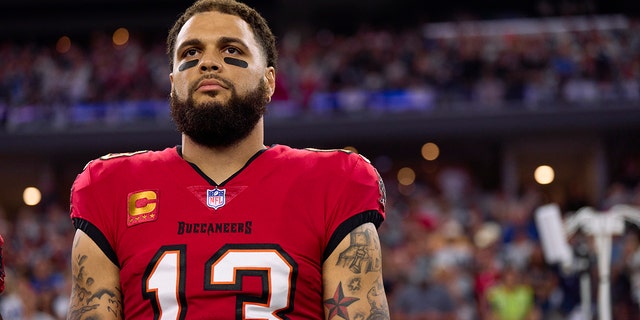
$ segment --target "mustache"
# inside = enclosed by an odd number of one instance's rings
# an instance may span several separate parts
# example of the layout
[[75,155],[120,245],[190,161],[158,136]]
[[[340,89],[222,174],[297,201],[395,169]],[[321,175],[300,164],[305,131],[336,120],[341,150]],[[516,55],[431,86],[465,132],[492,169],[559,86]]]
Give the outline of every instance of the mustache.
[[212,79],[217,81],[221,83],[226,87],[233,91],[235,91],[235,87],[234,87],[233,83],[223,78],[216,75],[211,74],[207,74],[202,76],[195,81],[189,88],[192,93],[196,91],[200,82],[204,80],[207,80]]

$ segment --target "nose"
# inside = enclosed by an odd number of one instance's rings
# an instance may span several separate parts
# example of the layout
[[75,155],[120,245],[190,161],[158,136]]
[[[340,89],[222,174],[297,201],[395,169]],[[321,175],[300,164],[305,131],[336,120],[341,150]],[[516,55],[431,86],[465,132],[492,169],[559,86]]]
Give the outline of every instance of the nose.
[[220,62],[215,59],[211,58],[206,58],[201,60],[200,67],[201,72],[220,71],[222,66]]

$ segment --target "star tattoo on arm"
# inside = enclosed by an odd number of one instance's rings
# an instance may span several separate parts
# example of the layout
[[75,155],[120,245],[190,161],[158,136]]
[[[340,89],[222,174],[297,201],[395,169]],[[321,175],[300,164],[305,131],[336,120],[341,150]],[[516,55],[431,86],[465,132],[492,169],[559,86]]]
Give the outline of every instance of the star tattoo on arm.
[[359,300],[359,298],[351,297],[345,297],[342,286],[342,283],[340,282],[334,294],[333,298],[324,301],[325,305],[329,310],[329,320],[336,316],[340,316],[342,318],[346,320],[350,320],[348,312],[347,307],[353,303]]

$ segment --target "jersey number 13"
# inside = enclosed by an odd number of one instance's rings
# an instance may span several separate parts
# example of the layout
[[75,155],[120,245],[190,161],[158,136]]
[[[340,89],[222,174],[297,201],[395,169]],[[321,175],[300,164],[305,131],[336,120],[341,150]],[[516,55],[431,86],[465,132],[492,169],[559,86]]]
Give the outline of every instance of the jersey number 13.
[[[286,319],[285,314],[292,310],[297,272],[297,263],[278,245],[252,244],[223,245],[206,263],[203,282],[204,290],[232,290],[240,292],[242,288],[242,280],[244,276],[255,276],[260,277],[262,285],[262,294],[258,296],[254,294],[237,294],[236,299],[236,319]],[[162,320],[186,319],[188,311],[188,302],[185,295],[186,261],[187,250],[186,245],[161,246],[147,267],[142,282],[142,292],[144,297],[150,301],[154,311],[154,319]]]

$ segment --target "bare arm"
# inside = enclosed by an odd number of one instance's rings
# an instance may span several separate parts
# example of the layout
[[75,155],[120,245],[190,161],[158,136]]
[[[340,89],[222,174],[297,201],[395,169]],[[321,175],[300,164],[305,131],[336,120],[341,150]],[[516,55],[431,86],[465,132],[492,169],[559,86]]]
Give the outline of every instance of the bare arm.
[[73,243],[71,267],[72,273],[72,288],[67,320],[92,319],[124,319],[123,312],[122,294],[119,282],[119,270],[103,253],[93,240],[82,231],[77,229]]
[[390,319],[388,305],[383,285],[381,262],[381,249],[377,231],[373,223],[367,223],[358,227],[345,237],[323,265],[323,296],[326,320],[333,319],[337,316],[340,319],[381,319],[386,320]]

